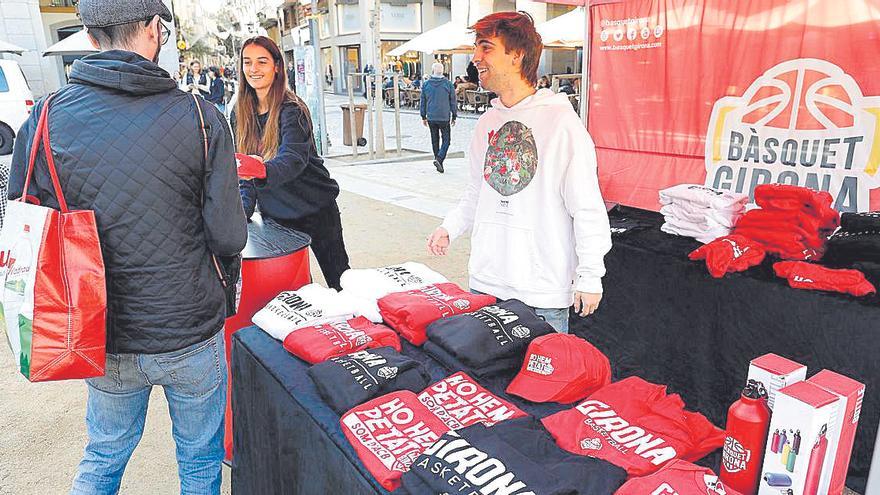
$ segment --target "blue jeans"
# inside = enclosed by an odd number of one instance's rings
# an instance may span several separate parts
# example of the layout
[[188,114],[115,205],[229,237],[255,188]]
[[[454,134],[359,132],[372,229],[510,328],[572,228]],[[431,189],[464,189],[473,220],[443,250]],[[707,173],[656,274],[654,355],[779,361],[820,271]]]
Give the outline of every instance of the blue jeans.
[[[549,324],[559,333],[569,334],[569,308],[538,308],[532,307],[536,314]],[[474,289],[470,289],[470,293],[486,295],[486,293]]]
[[172,435],[175,441],[181,494],[204,495],[220,494],[221,468],[224,452],[223,443],[227,372],[223,332],[219,331],[213,338],[179,350],[161,354],[107,354],[106,376],[86,380],[88,387],[86,423],[89,440],[70,493],[74,495],[114,494],[118,492],[125,467],[143,433],[150,393],[153,385],[162,385],[167,399],[172,423]]

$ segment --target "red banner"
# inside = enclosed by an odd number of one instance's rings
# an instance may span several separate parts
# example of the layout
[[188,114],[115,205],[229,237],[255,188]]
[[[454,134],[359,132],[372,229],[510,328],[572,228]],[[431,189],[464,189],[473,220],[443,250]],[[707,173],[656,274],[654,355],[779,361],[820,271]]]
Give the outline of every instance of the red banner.
[[772,182],[800,185],[831,192],[838,211],[880,210],[880,65],[875,54],[880,53],[880,0],[766,0],[750,2],[723,0],[635,0],[591,6],[591,40],[589,129],[597,148],[601,186],[606,200],[653,210],[659,209],[657,190],[681,183],[695,183],[750,194],[756,185]]

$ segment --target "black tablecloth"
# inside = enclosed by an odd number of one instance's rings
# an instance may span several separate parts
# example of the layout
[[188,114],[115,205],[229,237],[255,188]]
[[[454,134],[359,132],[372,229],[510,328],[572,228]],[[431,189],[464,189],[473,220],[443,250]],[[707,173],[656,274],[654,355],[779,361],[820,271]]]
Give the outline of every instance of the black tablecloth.
[[624,207],[611,212],[612,226],[625,218],[649,227],[614,236],[614,246],[606,258],[607,274],[603,280],[604,294],[600,308],[591,319],[572,318],[572,331],[588,340],[609,356],[616,379],[632,375],[669,385],[671,391],[680,393],[690,408],[701,412],[717,425],[725,425],[727,409],[744,385],[750,359],[771,351],[807,365],[809,376],[825,367],[866,383],[866,393],[847,484],[863,494],[880,414],[880,303],[877,296],[863,298],[793,289],[772,273],[772,260],[741,274],[730,274],[720,280],[710,277],[703,262],[688,261],[687,254],[700,245],[691,239],[664,234],[658,230],[662,219],[659,214]]
[[[323,402],[306,372],[309,365],[289,354],[280,343],[257,327],[248,327],[233,334],[232,355],[233,383],[232,406],[235,423],[232,488],[235,494],[301,494],[305,495],[328,494],[350,495],[387,493],[365,469],[341,431],[338,416]],[[556,404],[532,404],[504,393],[504,389],[517,370],[512,370],[511,374],[493,379],[479,380],[480,384],[499,396],[515,404],[528,413],[540,418],[570,407]],[[454,370],[447,370],[420,349],[403,341],[403,353],[425,364],[434,381],[448,376]]]

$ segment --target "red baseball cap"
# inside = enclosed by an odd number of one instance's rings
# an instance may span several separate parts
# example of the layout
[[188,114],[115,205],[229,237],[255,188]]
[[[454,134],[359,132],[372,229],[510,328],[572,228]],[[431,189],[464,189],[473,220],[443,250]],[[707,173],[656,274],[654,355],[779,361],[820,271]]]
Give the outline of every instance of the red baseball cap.
[[554,333],[536,338],[529,345],[521,370],[506,389],[507,393],[519,396],[533,402],[553,402],[568,404],[584,398],[611,382],[611,372],[609,360],[604,354],[587,341],[574,335]]
[[239,177],[250,177],[262,179],[266,179],[266,168],[264,163],[248,155],[240,153],[235,153],[235,157],[237,162],[237,173]]

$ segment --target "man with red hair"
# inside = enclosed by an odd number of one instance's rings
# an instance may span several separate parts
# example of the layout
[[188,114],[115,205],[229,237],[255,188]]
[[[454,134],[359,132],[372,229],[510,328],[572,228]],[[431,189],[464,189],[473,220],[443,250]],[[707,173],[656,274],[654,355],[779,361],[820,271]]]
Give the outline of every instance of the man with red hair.
[[469,153],[471,180],[460,202],[428,239],[428,250],[436,255],[446,255],[451,240],[471,230],[470,285],[472,290],[488,293],[502,299],[518,299],[532,307],[560,332],[567,332],[570,305],[581,316],[593,314],[602,298],[601,279],[605,272],[604,257],[611,246],[608,218],[598,185],[595,149],[591,139],[565,95],[554,94],[548,89],[535,90],[538,64],[543,46],[532,20],[526,13],[500,12],[485,17],[472,26],[477,38],[473,61],[478,70],[481,86],[498,94],[476,126]]

